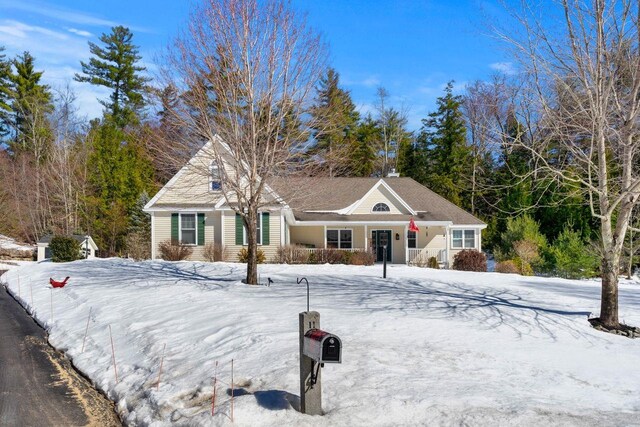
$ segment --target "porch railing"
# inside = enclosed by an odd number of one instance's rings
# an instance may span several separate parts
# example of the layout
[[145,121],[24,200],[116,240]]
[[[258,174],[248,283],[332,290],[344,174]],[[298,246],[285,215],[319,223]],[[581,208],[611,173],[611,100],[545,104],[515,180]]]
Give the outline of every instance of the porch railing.
[[435,257],[438,262],[442,264],[447,262],[446,257],[446,249],[422,248],[408,248],[408,256],[407,263],[410,264],[418,263],[418,262],[426,264],[430,257]]
[[330,249],[334,250],[343,251],[353,252],[360,251],[364,251],[367,249],[363,248],[303,248],[306,250],[310,253],[313,253],[317,251],[322,251]]

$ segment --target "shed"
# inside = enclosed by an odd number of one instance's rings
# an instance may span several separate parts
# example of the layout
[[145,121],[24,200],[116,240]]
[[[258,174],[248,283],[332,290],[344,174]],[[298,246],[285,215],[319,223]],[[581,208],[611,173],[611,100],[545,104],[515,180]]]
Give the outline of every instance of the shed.
[[[95,258],[98,248],[91,236],[87,235],[79,235],[76,234],[68,236],[76,240],[80,246],[80,254],[82,258]],[[37,243],[37,261],[41,261],[52,258],[49,245],[53,237],[52,235],[44,235]]]

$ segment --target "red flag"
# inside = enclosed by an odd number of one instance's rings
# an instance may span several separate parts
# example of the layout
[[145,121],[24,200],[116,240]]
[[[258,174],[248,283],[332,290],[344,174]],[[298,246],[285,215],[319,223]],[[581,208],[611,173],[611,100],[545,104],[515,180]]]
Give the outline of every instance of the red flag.
[[413,218],[411,218],[409,224],[408,230],[414,232],[418,232],[419,230],[419,229],[415,223]]

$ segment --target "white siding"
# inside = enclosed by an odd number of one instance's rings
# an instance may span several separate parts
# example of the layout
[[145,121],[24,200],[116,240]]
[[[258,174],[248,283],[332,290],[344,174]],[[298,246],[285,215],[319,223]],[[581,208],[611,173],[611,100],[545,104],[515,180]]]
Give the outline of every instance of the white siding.
[[[160,259],[161,255],[159,249],[159,245],[163,242],[171,239],[171,212],[154,212],[154,241],[156,245],[156,252],[155,250],[156,259]],[[193,253],[189,258],[190,260],[199,261],[205,261],[203,254],[205,245],[214,241],[215,233],[215,216],[213,212],[204,212],[205,216],[205,232],[204,245],[193,246]]]
[[[281,222],[280,217],[281,213],[278,211],[269,211],[269,245],[259,245],[259,248],[264,252],[267,262],[274,262],[277,256],[277,250],[280,245],[280,238]],[[244,245],[237,245],[235,240],[236,236],[235,229],[236,214],[231,211],[225,211],[224,220],[224,243],[229,261],[238,261],[238,254]]]
[[[368,197],[364,199],[360,205],[354,210],[353,214],[366,214],[371,213],[372,208],[378,203],[386,203],[390,209],[390,214],[405,214],[409,213],[406,208],[399,203],[393,195],[384,187],[378,186]],[[382,214],[379,212],[375,212],[375,214]]]

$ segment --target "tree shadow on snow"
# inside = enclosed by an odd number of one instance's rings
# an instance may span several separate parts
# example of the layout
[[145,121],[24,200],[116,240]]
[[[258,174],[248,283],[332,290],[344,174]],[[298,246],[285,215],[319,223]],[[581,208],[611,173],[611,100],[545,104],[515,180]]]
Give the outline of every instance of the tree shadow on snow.
[[[341,307],[369,312],[399,312],[408,316],[417,316],[429,318],[452,318],[474,322],[473,328],[491,329],[503,326],[512,330],[519,336],[541,332],[555,341],[559,329],[563,330],[575,337],[593,338],[584,334],[584,330],[591,330],[586,320],[590,312],[585,310],[574,310],[562,305],[561,301],[540,301],[530,300],[534,295],[527,295],[527,291],[523,291],[524,296],[513,290],[481,286],[472,286],[467,283],[453,282],[442,282],[426,279],[396,278],[391,280],[372,277],[361,277],[353,278],[337,276],[324,276],[321,283],[316,282],[316,291],[326,295],[337,301],[341,301]],[[577,327],[575,319],[584,316],[584,328]],[[333,308],[325,305],[324,309]]]
[[267,390],[251,392],[243,388],[232,389],[228,388],[227,391],[227,395],[236,397],[248,395],[253,395],[255,398],[259,406],[269,410],[285,410],[291,408],[299,411],[300,404],[300,400],[299,396],[290,393],[283,390]]

